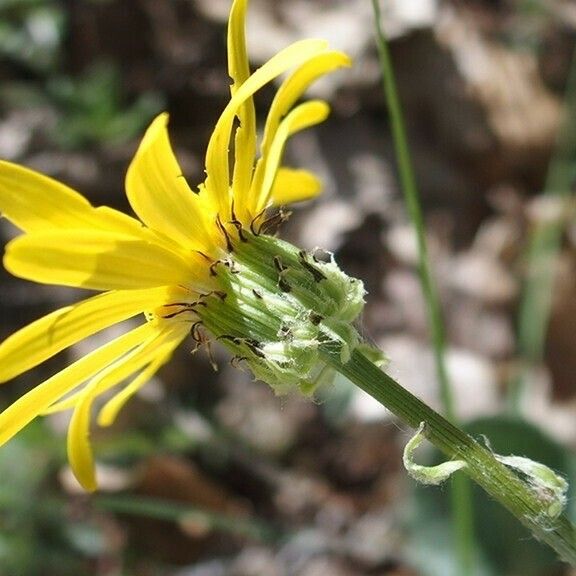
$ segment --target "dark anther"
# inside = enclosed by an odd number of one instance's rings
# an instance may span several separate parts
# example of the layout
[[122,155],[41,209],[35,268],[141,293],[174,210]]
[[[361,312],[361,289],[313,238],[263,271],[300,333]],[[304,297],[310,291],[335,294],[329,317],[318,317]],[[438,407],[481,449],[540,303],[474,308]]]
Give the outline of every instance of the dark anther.
[[240,363],[243,361],[247,361],[248,359],[247,357],[241,356],[233,356],[230,361],[230,365],[234,368],[239,369],[241,369]]
[[243,338],[244,342],[251,347],[260,348],[262,347],[262,344],[258,341],[256,339],[250,338]]
[[205,307],[209,306],[206,301],[209,297],[214,296],[218,298],[223,301],[227,298],[227,293],[223,291],[218,290],[214,290],[209,292],[201,294],[198,300],[193,305],[200,305]]
[[235,262],[228,260],[218,260],[210,267],[211,275],[216,276],[217,274],[216,269],[217,265],[221,265],[228,269],[229,269],[230,273],[234,274],[238,274],[239,272],[235,267]]
[[172,303],[164,305],[165,308],[176,307],[182,308],[181,309],[162,316],[162,318],[166,319],[170,319],[175,317],[181,314],[194,310],[195,306],[202,304],[199,300],[192,302],[180,302]]
[[263,233],[276,232],[280,225],[288,219],[292,212],[287,212],[281,209],[278,212],[267,219],[260,225],[258,232],[259,234]]
[[281,291],[286,293],[291,292],[292,288],[291,287],[286,281],[284,278],[280,277],[278,281],[278,285]]
[[231,219],[230,223],[235,227],[238,233],[239,239],[244,242],[247,242],[247,238],[244,234],[243,226],[241,222],[237,218],[234,209],[234,203],[232,200],[231,209]]
[[281,338],[285,338],[289,336],[291,336],[292,333],[290,327],[284,324],[279,328],[278,335]]
[[217,260],[210,265],[209,270],[210,270],[210,274],[212,277],[217,276],[217,272],[216,269],[219,264],[223,264],[224,263],[220,260]]
[[242,339],[238,337],[230,335],[224,334],[217,337],[217,340],[226,340],[230,341],[236,345],[241,345],[242,341]]
[[252,289],[252,292],[255,297],[259,299],[263,299],[263,298],[262,294],[255,289]]
[[240,272],[237,267],[237,263],[233,260],[228,260],[224,262],[224,265],[229,269],[230,273],[235,274],[239,274]]
[[260,229],[259,227],[257,231],[256,229],[256,224],[262,217],[265,213],[265,209],[261,211],[251,220],[250,225],[250,229],[252,233],[254,236],[258,236],[260,233]]
[[188,310],[189,309],[185,308],[169,314],[165,315],[162,316],[163,319],[170,319],[175,317],[179,315],[188,311]]
[[224,225],[221,221],[219,215],[217,215],[216,219],[216,223],[219,229],[222,233],[225,239],[228,252],[232,252],[233,250],[233,245],[230,237]]
[[208,359],[214,371],[218,372],[218,366],[214,358],[209,335],[202,331],[203,325],[201,321],[197,321],[191,325],[190,334],[196,345],[190,353],[196,353],[203,345],[207,353]]
[[203,337],[201,332],[200,331],[201,325],[202,327],[202,322],[200,321],[196,321],[191,327],[190,334],[193,339],[196,343],[201,344],[203,341]]
[[243,338],[225,334],[218,337],[217,340],[226,340],[230,341],[237,346],[245,345],[256,356],[261,357],[265,357],[265,355],[260,348],[262,347],[261,343],[254,339],[250,338]]
[[326,279],[326,277],[323,273],[310,263],[306,259],[306,253],[300,250],[299,255],[301,265],[313,276],[315,282],[319,283],[321,281]]
[[311,311],[310,310],[308,317],[311,323],[316,326],[320,324],[324,318],[323,316],[315,312]]
[[194,251],[208,261],[211,262],[213,261],[213,259],[203,252],[199,250]]
[[282,262],[280,256],[274,256],[273,260],[275,268],[276,268],[279,273],[283,273],[287,268]]
[[260,349],[261,347],[261,343],[253,339],[247,338],[243,341],[246,345],[255,356],[262,357],[260,358],[265,357],[265,356],[264,352]]
[[307,262],[302,261],[302,264],[310,274],[314,277],[314,281],[318,283],[323,280],[327,278],[325,274],[323,273],[315,267]]
[[234,219],[229,222],[236,228],[239,238],[242,242],[246,242],[248,241],[244,233],[243,227],[241,222],[235,219]]

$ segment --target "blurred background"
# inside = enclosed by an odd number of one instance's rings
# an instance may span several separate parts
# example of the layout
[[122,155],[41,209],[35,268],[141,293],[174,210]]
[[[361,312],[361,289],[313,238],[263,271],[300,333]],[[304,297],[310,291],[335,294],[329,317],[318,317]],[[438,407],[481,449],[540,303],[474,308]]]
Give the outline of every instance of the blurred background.
[[[101,490],[95,495],[82,494],[65,465],[66,415],[36,421],[0,451],[0,576],[429,576],[453,574],[454,549],[446,488],[417,488],[401,466],[401,453],[410,432],[384,409],[342,380],[320,393],[317,401],[275,396],[269,388],[231,366],[224,351],[215,350],[219,371],[214,373],[204,352],[191,355],[191,342],[124,411],[113,429],[94,430]],[[425,214],[430,253],[442,303],[449,343],[447,360],[461,420],[475,436],[486,435],[496,452],[536,457],[569,478],[573,476],[576,429],[576,232],[571,195],[576,159],[556,147],[557,133],[575,129],[561,112],[576,39],[576,4],[571,0],[381,0],[383,23],[389,39]],[[190,183],[203,181],[204,150],[213,127],[230,94],[225,59],[225,28],[230,0],[0,0],[0,157],[32,167],[74,186],[93,202],[128,210],[123,188],[125,170],[149,121],[161,110],[170,111],[172,141]],[[287,150],[288,164],[314,169],[325,181],[325,195],[297,208],[281,233],[299,246],[332,250],[343,269],[364,281],[368,294],[361,332],[390,356],[389,373],[427,402],[440,409],[424,305],[417,276],[415,243],[397,180],[388,116],[384,105],[370,0],[251,0],[248,25],[249,48],[254,68],[290,42],[305,37],[321,37],[353,56],[354,67],[317,83],[310,94],[328,99],[334,112],[326,124],[296,137]],[[573,573],[519,527],[517,521],[475,493],[478,575],[567,576]],[[28,284],[0,271],[0,334],[2,338],[39,316],[82,297],[79,291]],[[544,227],[558,239],[546,254],[554,281],[549,319],[533,326],[528,288],[539,284],[528,272],[528,248]],[[68,351],[2,388],[0,402],[4,406],[94,345],[94,340]],[[564,167],[561,190],[545,186],[551,163]],[[262,120],[275,90],[271,86],[258,95],[257,106]],[[5,243],[18,232],[0,220],[0,237]]]

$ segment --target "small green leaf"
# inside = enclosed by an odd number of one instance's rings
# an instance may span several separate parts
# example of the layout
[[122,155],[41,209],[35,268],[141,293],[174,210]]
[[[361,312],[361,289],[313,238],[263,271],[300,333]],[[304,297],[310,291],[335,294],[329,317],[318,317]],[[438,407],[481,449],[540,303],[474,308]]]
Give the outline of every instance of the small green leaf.
[[455,472],[463,468],[467,465],[464,461],[457,460],[449,461],[433,466],[426,466],[415,463],[413,456],[414,452],[421,444],[425,437],[425,422],[422,422],[419,427],[416,433],[406,445],[403,455],[403,462],[406,469],[410,476],[420,483],[430,485],[438,485],[444,482]]

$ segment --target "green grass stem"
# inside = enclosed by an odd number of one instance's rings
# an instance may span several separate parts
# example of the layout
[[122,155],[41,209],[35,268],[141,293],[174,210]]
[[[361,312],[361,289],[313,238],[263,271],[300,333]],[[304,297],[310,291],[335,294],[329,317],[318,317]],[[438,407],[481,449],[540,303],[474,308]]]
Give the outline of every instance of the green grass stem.
[[522,364],[519,375],[509,389],[508,405],[512,414],[519,414],[522,400],[526,387],[527,376],[530,370],[542,362],[550,316],[557,258],[566,222],[564,216],[571,198],[576,174],[576,49],[575,47],[565,94],[563,117],[558,135],[554,153],[550,163],[544,189],[546,197],[558,199],[559,217],[536,223],[531,231],[525,256],[527,269],[525,285],[520,305],[518,323],[518,340],[519,354]]
[[[424,221],[405,128],[402,110],[398,94],[393,66],[385,35],[381,25],[381,13],[378,0],[372,0],[375,20],[376,35],[386,103],[389,111],[394,144],[398,165],[398,173],[406,204],[407,210],[417,237],[418,253],[418,271],[428,316],[428,323],[431,335],[435,360],[436,373],[445,415],[451,422],[456,422],[455,402],[446,367],[445,358],[446,341],[439,299],[432,277],[429,261]],[[470,575],[474,574],[474,526],[471,489],[466,476],[456,475],[452,483],[451,497],[458,555],[459,575]]]

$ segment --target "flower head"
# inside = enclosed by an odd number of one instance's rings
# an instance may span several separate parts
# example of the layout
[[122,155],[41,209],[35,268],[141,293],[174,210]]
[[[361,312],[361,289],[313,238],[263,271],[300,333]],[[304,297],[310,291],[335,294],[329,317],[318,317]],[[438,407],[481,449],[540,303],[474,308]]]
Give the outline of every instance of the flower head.
[[[340,341],[344,357],[358,340],[349,326],[362,308],[363,285],[344,276],[333,262],[322,262],[264,233],[276,219],[270,208],[313,197],[320,191],[319,183],[311,173],[281,166],[284,145],[291,134],[325,120],[329,109],[323,101],[296,102],[315,79],[350,62],[344,54],[329,50],[322,40],[303,40],[288,47],[250,74],[243,31],[247,0],[233,1],[228,28],[228,71],[232,79],[231,97],[213,131],[206,153],[206,180],[196,189],[189,188],[168,141],[166,113],[157,117],[147,131],[126,175],[126,193],[138,220],[108,207],[93,207],[84,197],[62,184],[23,167],[0,162],[0,213],[25,232],[7,245],[4,267],[16,276],[37,282],[92,289],[101,293],[47,315],[15,333],[0,345],[0,381],[7,381],[83,339],[127,319],[143,314],[141,324],[83,357],[35,387],[0,414],[0,444],[8,440],[38,415],[69,409],[73,410],[68,433],[68,455],[74,473],[86,490],[96,488],[89,432],[94,401],[104,393],[115,392],[98,411],[98,424],[109,425],[126,401],[170,358],[174,350],[190,333],[198,344],[211,337],[221,340],[259,376],[281,391],[293,385],[311,389],[325,377],[326,368],[318,363],[313,350],[322,337]],[[253,95],[264,85],[291,70],[275,93],[258,146]],[[229,163],[229,148],[233,149],[233,164]]]

